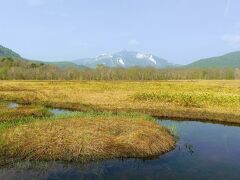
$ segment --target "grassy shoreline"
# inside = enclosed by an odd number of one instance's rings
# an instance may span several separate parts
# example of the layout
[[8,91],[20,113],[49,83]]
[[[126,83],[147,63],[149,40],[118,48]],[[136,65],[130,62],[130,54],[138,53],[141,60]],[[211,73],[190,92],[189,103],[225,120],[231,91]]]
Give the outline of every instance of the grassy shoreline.
[[175,136],[167,129],[158,125],[155,120],[150,116],[138,113],[126,113],[98,112],[94,111],[82,112],[75,112],[68,114],[53,116],[42,106],[26,105],[19,105],[13,108],[9,107],[8,102],[0,102],[0,112],[3,116],[0,122],[0,164],[2,166],[22,160],[37,161],[76,161],[84,163],[90,161],[119,158],[146,158],[162,154],[172,150],[175,146]]
[[169,130],[158,125],[152,117],[136,113],[118,113],[118,114],[107,112],[79,112],[64,116],[48,117],[41,119],[22,119],[19,123],[7,121],[8,125],[4,124],[0,124],[0,153],[2,157],[29,160],[59,160],[84,162],[107,159],[120,158],[143,158],[150,157],[162,154],[172,150],[175,146],[175,138]]

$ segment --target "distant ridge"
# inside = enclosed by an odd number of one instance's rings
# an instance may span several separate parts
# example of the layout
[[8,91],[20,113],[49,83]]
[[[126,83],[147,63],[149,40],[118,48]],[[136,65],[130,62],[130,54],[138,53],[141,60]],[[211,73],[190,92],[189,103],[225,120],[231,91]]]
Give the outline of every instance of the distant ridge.
[[60,61],[58,62],[42,62],[45,64],[53,65],[58,67],[61,68],[76,67],[81,67],[76,64],[72,62],[68,61]]
[[213,57],[199,60],[188,65],[186,66],[188,67],[205,68],[239,68],[240,66],[240,51],[235,51],[237,52],[232,52],[221,56]]
[[131,51],[126,51],[126,50],[111,54],[103,54],[98,56],[94,58],[85,58],[73,61],[48,62],[39,60],[32,60],[24,58],[23,58],[17,53],[10,49],[0,45],[0,57],[10,57],[15,58],[21,60],[26,60],[31,62],[42,63],[59,67],[60,68],[66,68],[70,67],[85,68],[89,67],[91,68],[95,68],[99,65],[104,65],[110,67],[124,67],[124,68],[136,66],[143,67],[154,67],[159,68],[176,67],[180,65],[175,65],[162,58],[160,58],[152,54],[148,54],[139,52]]
[[21,58],[21,56],[17,53],[12,50],[1,45],[0,46],[0,57],[10,57],[17,58]]

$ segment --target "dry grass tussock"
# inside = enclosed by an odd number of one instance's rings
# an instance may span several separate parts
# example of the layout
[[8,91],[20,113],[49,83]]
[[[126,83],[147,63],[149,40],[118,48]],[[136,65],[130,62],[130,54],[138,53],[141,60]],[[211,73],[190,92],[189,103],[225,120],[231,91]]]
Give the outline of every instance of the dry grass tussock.
[[156,123],[145,119],[141,116],[111,115],[112,116],[100,115],[93,116],[86,113],[84,115],[55,120],[35,121],[30,123],[24,124],[5,130],[0,136],[1,147],[0,150],[1,154],[7,157],[23,157],[24,159],[35,160],[64,160],[68,161],[75,160],[83,162],[103,159],[129,157],[145,157],[157,155],[168,151],[175,147],[175,139],[170,132]]

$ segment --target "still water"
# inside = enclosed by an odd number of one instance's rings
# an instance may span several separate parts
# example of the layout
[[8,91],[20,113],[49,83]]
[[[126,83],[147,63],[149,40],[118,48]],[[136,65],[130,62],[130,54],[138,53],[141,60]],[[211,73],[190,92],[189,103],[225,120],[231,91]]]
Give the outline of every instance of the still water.
[[132,159],[120,160],[110,160],[86,164],[55,162],[19,162],[7,167],[2,167],[0,170],[0,179],[76,179],[159,179],[229,179],[240,179],[240,127],[228,126],[216,124],[189,121],[159,120],[160,125],[174,127],[178,140],[176,149],[166,154],[151,160]]

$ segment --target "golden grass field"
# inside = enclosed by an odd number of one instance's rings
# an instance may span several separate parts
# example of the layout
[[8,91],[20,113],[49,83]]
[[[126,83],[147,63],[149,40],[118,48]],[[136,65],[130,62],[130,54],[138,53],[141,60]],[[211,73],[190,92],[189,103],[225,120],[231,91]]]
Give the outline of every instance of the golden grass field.
[[[175,138],[170,131],[158,125],[150,115],[169,118],[188,119],[207,121],[234,123],[240,124],[240,81],[152,81],[138,82],[116,81],[96,82],[98,81],[0,81],[0,100],[4,102],[9,101],[14,101],[23,105],[13,110],[6,107],[3,102],[0,106],[0,114],[5,114],[1,120],[0,125],[0,152],[3,157],[15,157],[32,160],[72,160],[87,161],[112,158],[127,157],[145,157],[152,156],[166,152],[175,147]],[[79,112],[72,115],[61,117],[50,117],[43,107],[53,107],[69,109],[83,112]],[[35,113],[32,112],[33,108]]]
[[96,82],[98,81],[1,81],[0,86],[0,99],[5,100],[15,101],[26,104],[41,104],[47,106],[83,111],[95,110],[96,111],[113,111],[140,112],[149,114],[155,116],[171,118],[190,119],[236,123],[240,123],[240,81],[234,81],[226,80],[218,81],[214,80],[206,81],[200,80],[198,81],[152,81],[138,82],[116,81]]

